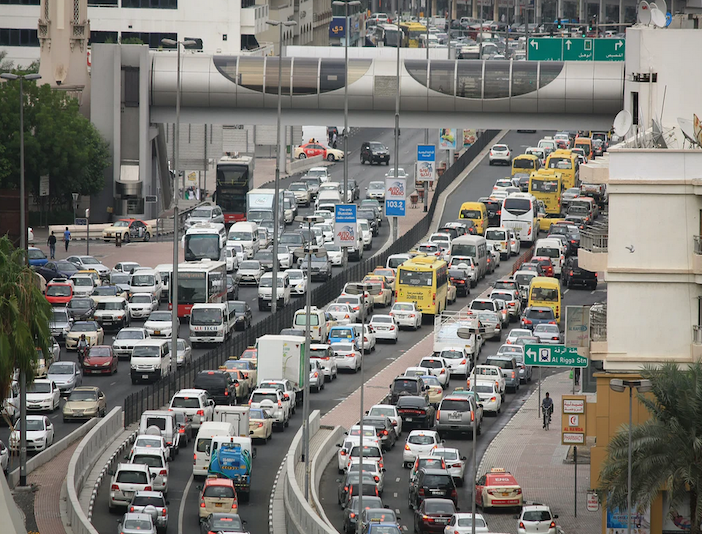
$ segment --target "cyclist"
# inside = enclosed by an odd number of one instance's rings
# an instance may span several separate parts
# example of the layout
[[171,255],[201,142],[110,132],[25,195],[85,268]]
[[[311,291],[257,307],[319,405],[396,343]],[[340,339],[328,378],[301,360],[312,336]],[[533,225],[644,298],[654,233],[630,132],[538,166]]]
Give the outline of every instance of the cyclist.
[[547,391],[544,398],[542,401],[543,425],[544,430],[546,428],[547,422],[550,423],[551,417],[553,410],[553,401],[550,397],[549,393]]

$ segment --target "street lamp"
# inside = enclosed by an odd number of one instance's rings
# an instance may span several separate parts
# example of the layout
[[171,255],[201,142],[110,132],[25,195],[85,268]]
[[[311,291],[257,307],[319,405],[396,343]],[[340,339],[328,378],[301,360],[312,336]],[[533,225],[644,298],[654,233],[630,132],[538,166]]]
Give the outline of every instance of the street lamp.
[[[23,80],[36,80],[42,77],[38,74],[24,74],[24,75],[8,73],[1,73],[0,78],[10,81],[19,80],[20,118],[20,247],[24,252],[25,263],[26,263],[27,237],[25,205],[25,181],[24,177],[25,173],[24,158],[24,113]],[[24,441],[25,459],[26,461],[26,441]]]
[[[394,162],[394,177],[399,178],[399,142],[400,128],[399,124],[400,102],[400,50],[402,43],[401,18],[399,5],[397,15],[396,45],[397,49],[396,72],[397,82],[395,100],[395,113],[394,150],[395,155]],[[392,218],[392,239],[395,243],[398,238],[398,219],[396,216]],[[425,196],[427,194],[425,186]]]
[[178,305],[178,226],[179,222],[178,215],[178,201],[179,195],[178,191],[179,159],[179,139],[181,95],[181,47],[196,45],[195,40],[185,40],[179,41],[165,38],[160,41],[165,45],[177,47],[177,79],[176,102],[176,117],[174,137],[174,166],[175,174],[173,184],[173,199],[174,207],[173,218],[174,222],[173,245],[173,266],[169,284],[171,288],[172,324],[171,337],[172,335],[171,359],[170,372],[175,373],[177,369]]
[[278,21],[266,20],[267,25],[279,27],[278,81],[278,86],[276,144],[275,190],[274,197],[274,214],[273,249],[272,253],[273,257],[272,274],[273,286],[271,302],[271,311],[274,315],[277,310],[277,281],[278,267],[279,221],[280,169],[281,145],[280,141],[281,133],[281,118],[282,112],[281,108],[282,98],[282,58],[283,36],[283,28],[297,25],[296,21]]
[[629,415],[628,438],[627,486],[627,534],[631,534],[632,528],[631,501],[632,473],[632,422],[633,390],[636,389],[640,393],[644,393],[652,391],[652,386],[651,381],[646,379],[632,380],[612,379],[609,384],[611,390],[619,393],[624,392],[628,387],[629,391]]
[[[21,75],[9,73],[1,73],[0,77],[10,81],[19,79],[20,115],[20,228],[20,247],[23,252],[23,259],[26,264],[27,260],[27,235],[25,205],[25,182],[24,177],[25,173],[24,160],[24,113],[23,80],[36,80],[42,77],[38,74],[29,74]],[[27,452],[26,429],[27,416],[26,405],[26,374],[24,370],[20,371],[20,426],[21,430],[20,435],[20,486],[26,486],[26,477],[27,473],[26,456]]]

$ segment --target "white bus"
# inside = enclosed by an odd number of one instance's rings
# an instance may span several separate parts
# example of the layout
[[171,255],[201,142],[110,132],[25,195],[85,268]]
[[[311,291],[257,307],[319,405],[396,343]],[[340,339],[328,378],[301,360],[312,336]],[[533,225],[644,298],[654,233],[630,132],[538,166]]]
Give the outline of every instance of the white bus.
[[477,271],[477,279],[479,280],[487,274],[487,258],[488,254],[487,247],[487,241],[483,236],[475,235],[462,235],[451,241],[451,257],[472,257]]
[[502,206],[501,213],[500,226],[505,228],[512,229],[522,244],[533,244],[538,238],[539,227],[537,217],[537,202],[534,196],[528,193],[512,193],[504,199]]

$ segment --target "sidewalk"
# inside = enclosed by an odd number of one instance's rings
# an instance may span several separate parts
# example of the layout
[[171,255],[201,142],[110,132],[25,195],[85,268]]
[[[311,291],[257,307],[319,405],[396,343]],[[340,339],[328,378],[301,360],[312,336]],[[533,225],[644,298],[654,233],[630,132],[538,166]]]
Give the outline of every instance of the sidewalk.
[[[570,447],[561,445],[561,396],[572,393],[572,384],[567,371],[546,378],[541,386],[542,395],[548,391],[554,402],[554,412],[550,431],[543,430],[541,419],[537,416],[538,400],[538,389],[529,397],[520,409],[494,439],[483,456],[477,472],[478,478],[492,467],[501,467],[512,473],[522,488],[525,502],[537,502],[549,505],[553,513],[559,515],[557,522],[567,534],[578,533],[592,533],[601,531],[601,513],[588,512],[586,508],[586,491],[591,488],[589,463],[579,463],[577,467],[577,517],[574,516],[574,463],[564,463]],[[514,532],[517,526],[512,511],[508,513],[488,512],[486,518],[493,532]]]

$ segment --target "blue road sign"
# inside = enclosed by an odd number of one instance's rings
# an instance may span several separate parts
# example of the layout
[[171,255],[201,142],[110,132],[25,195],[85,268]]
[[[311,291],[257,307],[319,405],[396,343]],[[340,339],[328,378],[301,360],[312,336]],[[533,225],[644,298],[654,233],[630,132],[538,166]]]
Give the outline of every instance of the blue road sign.
[[329,27],[329,37],[334,38],[345,38],[346,34],[346,21],[345,17],[333,17]]
[[396,200],[387,199],[385,202],[385,211],[387,217],[395,216],[402,217],[406,215],[406,201],[404,200],[394,199]]
[[417,145],[417,161],[436,161],[436,149],[435,145]]

